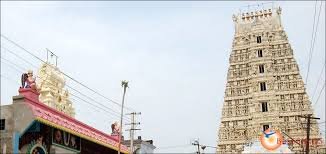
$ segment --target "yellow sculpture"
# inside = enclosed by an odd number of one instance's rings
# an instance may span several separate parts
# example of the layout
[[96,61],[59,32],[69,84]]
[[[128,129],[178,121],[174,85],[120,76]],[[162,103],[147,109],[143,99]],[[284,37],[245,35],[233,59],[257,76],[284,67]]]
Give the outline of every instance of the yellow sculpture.
[[37,83],[37,87],[39,94],[40,92],[39,99],[40,101],[51,107],[56,109],[57,110],[65,113],[70,116],[74,117],[75,113],[73,106],[72,108],[72,103],[69,98],[69,92],[65,89],[64,88],[65,84],[65,80],[64,76],[58,68],[52,64],[48,63],[44,63],[39,70],[38,77],[39,75],[39,79]]

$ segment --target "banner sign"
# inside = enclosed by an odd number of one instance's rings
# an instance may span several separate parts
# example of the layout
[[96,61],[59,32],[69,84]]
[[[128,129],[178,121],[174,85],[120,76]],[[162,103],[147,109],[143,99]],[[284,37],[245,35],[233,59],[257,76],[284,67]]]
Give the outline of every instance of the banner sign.
[[80,151],[81,143],[81,138],[76,136],[61,130],[54,128],[52,130],[52,143],[75,151]]

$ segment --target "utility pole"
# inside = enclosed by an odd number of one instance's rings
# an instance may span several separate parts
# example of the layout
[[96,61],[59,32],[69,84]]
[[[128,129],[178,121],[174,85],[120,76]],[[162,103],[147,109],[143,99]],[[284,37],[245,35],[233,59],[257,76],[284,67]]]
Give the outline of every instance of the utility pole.
[[[290,136],[284,132],[282,132],[282,133],[292,140],[292,141],[296,143],[302,147],[302,149],[304,149],[303,145],[298,142]],[[303,150],[303,152],[304,152],[304,151]]]
[[121,83],[122,86],[124,91],[123,94],[122,102],[121,111],[120,123],[119,138],[118,150],[118,154],[120,154],[121,150],[121,138],[122,134],[123,114],[124,102],[126,90],[127,87],[128,89],[128,81],[123,80]]
[[131,128],[127,130],[131,131],[130,132],[130,153],[132,154],[134,150],[133,139],[134,141],[134,131],[137,130],[142,130],[140,129],[135,129],[135,127],[136,125],[140,125],[140,122],[137,122],[136,124],[135,120],[135,115],[140,115],[141,113],[142,112],[135,113],[137,112],[133,112],[126,115],[131,115],[131,123],[125,125],[131,125]]
[[199,140],[195,140],[193,144],[192,142],[192,145],[197,146],[197,151],[198,149],[197,154],[200,154],[200,147]]
[[314,119],[319,119],[317,120],[321,119],[316,117],[310,117],[313,115],[309,114],[306,116],[298,116],[300,117],[308,119],[307,120],[307,132],[306,147],[306,154],[309,154],[309,145],[310,141],[309,143],[310,137],[309,139],[310,135],[310,126],[311,128],[310,124],[311,126],[311,121],[309,120]]

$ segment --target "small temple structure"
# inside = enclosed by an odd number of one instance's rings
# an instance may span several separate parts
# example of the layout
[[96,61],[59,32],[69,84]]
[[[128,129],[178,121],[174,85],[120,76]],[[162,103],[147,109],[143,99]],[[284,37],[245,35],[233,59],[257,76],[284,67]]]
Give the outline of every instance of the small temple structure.
[[[41,67],[38,73],[39,78],[36,83],[32,70],[22,75],[22,85],[19,89],[19,95],[13,97],[13,103],[9,105],[5,105],[1,106],[0,137],[0,153],[21,153],[36,154],[59,153],[71,153],[90,154],[88,153],[99,154],[118,153],[118,137],[107,134],[96,129],[74,118],[75,112],[72,103],[69,99],[69,92],[64,88],[65,84],[65,79],[63,73],[55,66],[45,62]],[[129,153],[128,147],[121,144],[121,153],[125,154]]]
[[72,103],[69,98],[69,94],[68,90],[64,89],[65,84],[65,80],[64,76],[58,68],[52,64],[48,63],[44,63],[41,67],[38,73],[39,79],[37,83],[37,87],[39,94],[40,92],[39,99],[40,101],[44,103],[48,106],[54,108],[59,111],[63,112],[68,115],[72,117],[74,117],[75,113]]

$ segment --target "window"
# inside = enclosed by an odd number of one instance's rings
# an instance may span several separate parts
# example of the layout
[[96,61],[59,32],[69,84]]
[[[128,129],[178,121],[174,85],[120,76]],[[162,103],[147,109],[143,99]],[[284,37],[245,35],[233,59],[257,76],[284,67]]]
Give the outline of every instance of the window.
[[259,65],[259,73],[264,73],[264,65]]
[[261,82],[260,85],[261,92],[262,91],[266,91],[266,83],[265,82]]
[[0,122],[0,130],[5,130],[5,119],[1,119]]
[[257,36],[257,43],[261,43],[261,36]]
[[239,104],[239,100],[235,100],[235,105],[238,106]]
[[259,49],[257,53],[258,53],[258,57],[263,57],[262,50],[263,49]]
[[284,122],[288,122],[289,121],[289,117],[284,117]]
[[290,98],[293,99],[294,99],[294,94],[290,94]]
[[268,110],[267,102],[263,102],[261,103],[262,111],[263,112],[267,112]]
[[269,130],[269,125],[263,125],[263,131],[267,130],[268,128]]

